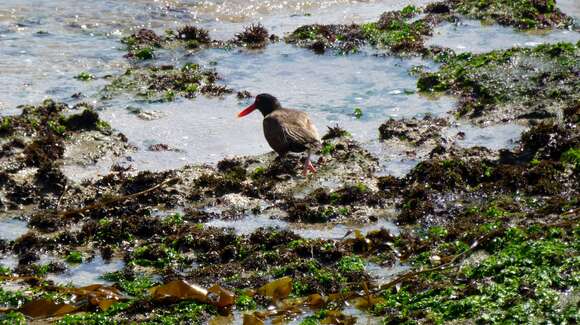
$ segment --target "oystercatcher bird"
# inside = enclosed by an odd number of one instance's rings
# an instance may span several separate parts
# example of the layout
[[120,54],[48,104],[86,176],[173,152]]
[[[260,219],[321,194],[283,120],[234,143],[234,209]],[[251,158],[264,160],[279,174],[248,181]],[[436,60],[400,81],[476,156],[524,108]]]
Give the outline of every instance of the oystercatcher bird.
[[307,152],[306,160],[304,164],[303,175],[307,175],[309,169],[312,173],[316,173],[316,169],[311,162],[311,155],[321,144],[321,139],[315,126],[312,122],[307,113],[295,109],[283,108],[277,98],[269,94],[260,94],[256,96],[254,103],[249,106],[239,113],[237,117],[243,117],[258,109],[264,117],[263,122],[263,128],[265,137],[271,148],[277,152],[280,157],[284,157],[289,152]]

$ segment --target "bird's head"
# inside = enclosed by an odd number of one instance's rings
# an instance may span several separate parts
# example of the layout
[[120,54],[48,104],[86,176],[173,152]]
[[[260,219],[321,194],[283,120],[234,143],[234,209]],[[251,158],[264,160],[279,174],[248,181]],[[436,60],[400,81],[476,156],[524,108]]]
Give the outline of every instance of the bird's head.
[[238,117],[242,117],[247,115],[257,109],[265,116],[271,113],[275,110],[281,108],[280,103],[277,98],[269,94],[260,94],[256,96],[254,103],[249,106],[242,111],[238,113]]

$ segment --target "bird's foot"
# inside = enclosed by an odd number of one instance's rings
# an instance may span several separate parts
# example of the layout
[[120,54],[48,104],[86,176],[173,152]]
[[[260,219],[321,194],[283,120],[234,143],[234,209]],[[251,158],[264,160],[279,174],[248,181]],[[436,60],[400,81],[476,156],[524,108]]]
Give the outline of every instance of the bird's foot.
[[317,170],[314,166],[310,160],[307,160],[304,167],[303,172],[303,176],[305,176],[309,173],[307,172],[310,171],[314,174],[318,173],[317,172]]

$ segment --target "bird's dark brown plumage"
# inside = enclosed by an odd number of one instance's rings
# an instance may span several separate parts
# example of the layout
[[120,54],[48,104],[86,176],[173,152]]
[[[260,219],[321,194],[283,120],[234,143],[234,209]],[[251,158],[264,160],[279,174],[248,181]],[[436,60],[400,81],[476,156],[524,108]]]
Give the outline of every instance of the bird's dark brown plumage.
[[261,94],[256,97],[255,102],[237,115],[241,117],[246,115],[257,109],[263,114],[263,129],[265,137],[271,148],[281,156],[285,155],[289,152],[300,152],[307,151],[307,156],[304,171],[310,170],[316,173],[316,170],[310,161],[311,152],[321,145],[321,139],[315,126],[305,112],[293,109],[282,108],[279,102],[274,96],[267,94]]
[[282,156],[289,152],[302,152],[308,149],[316,149],[320,144],[321,140],[316,128],[306,113],[296,110],[283,108],[275,110],[271,113],[265,116],[263,122],[263,128],[265,137],[272,149]]

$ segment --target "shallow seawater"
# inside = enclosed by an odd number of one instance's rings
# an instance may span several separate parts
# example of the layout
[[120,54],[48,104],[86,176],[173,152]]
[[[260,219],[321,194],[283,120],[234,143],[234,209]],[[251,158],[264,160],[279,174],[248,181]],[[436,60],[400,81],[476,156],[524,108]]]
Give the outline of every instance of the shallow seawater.
[[25,234],[28,230],[27,222],[22,220],[5,217],[0,217],[0,239],[11,241],[16,239]]
[[116,1],[111,0],[76,3],[64,0],[46,1],[24,0],[5,0],[0,3],[0,86],[3,94],[0,98],[0,115],[14,113],[16,105],[34,103],[48,97],[72,103],[71,95],[81,93],[89,97],[103,86],[103,80],[84,82],[73,79],[79,72],[87,71],[99,77],[123,71],[127,64],[119,42],[120,37],[140,28],[151,28],[161,33],[168,29],[194,23],[211,29],[213,38],[228,39],[251,22],[261,21],[273,32],[281,34],[306,23],[320,23],[364,21],[377,18],[383,10],[399,9],[409,3],[426,4],[426,0],[400,1],[374,1],[368,2],[345,0],[264,2],[258,1],[180,1],[138,0]]
[[104,261],[101,256],[96,256],[90,261],[75,265],[67,264],[68,268],[65,272],[58,274],[51,274],[47,275],[47,279],[51,280],[58,284],[64,285],[71,284],[76,287],[85,286],[95,284],[110,284],[110,282],[101,278],[106,273],[114,272],[120,270],[124,267],[124,262],[118,259],[114,259],[110,261]]
[[241,219],[233,220],[227,220],[215,219],[205,223],[206,226],[222,228],[233,228],[237,234],[251,234],[259,228],[276,227],[282,229],[287,229],[304,238],[311,239],[338,239],[345,238],[352,235],[355,230],[360,230],[363,235],[370,231],[384,229],[386,229],[396,236],[399,232],[398,227],[391,221],[382,218],[377,221],[363,224],[351,223],[334,223],[315,224],[293,223],[258,215],[250,215]]
[[460,147],[471,147],[480,146],[495,150],[504,149],[504,148],[511,149],[515,148],[522,133],[528,128],[517,124],[501,124],[484,127],[479,127],[468,124],[463,124],[447,130],[449,135],[459,132],[462,132],[466,135],[461,139],[455,141]]
[[15,268],[18,264],[18,256],[14,254],[7,254],[0,257],[0,266],[11,269]]
[[558,8],[560,8],[563,12],[572,17],[575,19],[577,24],[580,19],[580,2],[576,0],[558,0],[557,3]]
[[409,270],[410,266],[409,265],[401,264],[398,260],[394,265],[390,266],[381,266],[374,263],[368,263],[365,268],[365,269],[373,279],[376,283],[376,285],[382,285],[388,282],[397,276]]

